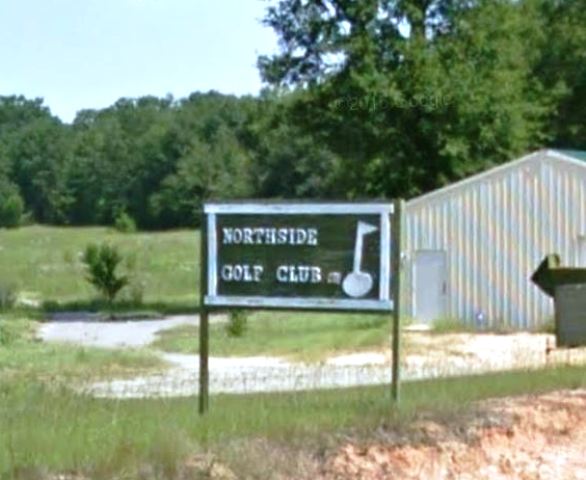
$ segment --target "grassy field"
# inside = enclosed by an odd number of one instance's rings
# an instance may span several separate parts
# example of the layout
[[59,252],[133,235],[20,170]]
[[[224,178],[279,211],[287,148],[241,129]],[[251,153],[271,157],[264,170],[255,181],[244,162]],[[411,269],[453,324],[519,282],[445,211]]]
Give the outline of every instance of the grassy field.
[[[85,305],[95,297],[93,289],[84,279],[84,269],[81,259],[82,253],[88,243],[107,241],[118,246],[125,258],[124,269],[134,277],[134,291],[144,290],[144,301],[148,304],[160,304],[194,309],[198,301],[199,267],[199,233],[194,231],[175,231],[171,232],[122,234],[108,228],[63,228],[39,226],[32,226],[11,230],[0,230],[0,289],[15,288],[21,297],[41,302],[47,301]],[[127,289],[127,295],[132,292],[133,288]]]
[[35,330],[38,324],[30,319],[4,315],[0,319],[0,381],[16,380],[25,383],[39,381],[54,383],[116,377],[121,377],[149,372],[165,370],[166,365],[156,354],[145,349],[135,350],[111,350],[55,344],[46,344],[35,339]]
[[[316,361],[333,354],[352,351],[386,349],[390,348],[391,317],[387,315],[311,313],[301,312],[294,313],[284,312],[259,312],[250,315],[245,335],[241,337],[232,337],[227,334],[225,325],[221,324],[212,325],[210,329],[210,355],[222,356],[272,355],[289,357],[296,360]],[[153,346],[169,352],[198,353],[198,328],[194,326],[181,326],[160,333],[159,338]]]
[[[65,389],[50,388],[24,382],[0,381],[0,479],[42,479],[49,472],[79,472],[92,479],[178,478],[180,467],[190,455],[211,451],[246,478],[265,478],[270,459],[253,455],[254,444],[260,440],[290,448],[310,448],[319,452],[347,434],[370,436],[375,432],[399,431],[415,418],[431,412],[455,419],[461,418],[474,401],[485,398],[547,391],[552,389],[586,387],[586,367],[566,367],[532,372],[511,372],[480,376],[405,383],[402,389],[402,400],[399,407],[391,406],[388,387],[380,387],[287,394],[271,394],[248,396],[215,396],[211,398],[211,412],[205,419],[197,416],[195,399],[107,401],[78,396]],[[279,458],[277,462],[287,462],[288,458]]]

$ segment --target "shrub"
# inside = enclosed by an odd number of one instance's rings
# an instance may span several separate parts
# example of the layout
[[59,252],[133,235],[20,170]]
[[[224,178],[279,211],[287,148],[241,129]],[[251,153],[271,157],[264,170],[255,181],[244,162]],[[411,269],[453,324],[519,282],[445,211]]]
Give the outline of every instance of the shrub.
[[22,216],[24,211],[24,203],[16,187],[10,183],[2,182],[0,185],[0,227],[12,228],[20,225]]
[[232,310],[229,314],[228,322],[226,325],[226,331],[228,336],[235,337],[242,337],[247,329],[247,325],[248,315],[246,311],[242,310]]
[[127,213],[124,211],[120,211],[117,215],[114,222],[114,228],[118,231],[122,233],[134,233],[137,229],[135,220]]
[[117,295],[129,282],[128,276],[117,274],[118,267],[122,260],[122,257],[117,248],[104,242],[102,245],[91,244],[86,247],[83,257],[83,261],[86,267],[86,280],[96,288],[101,295],[107,300],[110,307],[111,307]]

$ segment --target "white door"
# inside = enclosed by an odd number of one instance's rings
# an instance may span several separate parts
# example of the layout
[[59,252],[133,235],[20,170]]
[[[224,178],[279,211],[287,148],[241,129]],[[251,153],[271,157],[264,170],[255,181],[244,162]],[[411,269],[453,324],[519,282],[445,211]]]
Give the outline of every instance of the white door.
[[446,255],[444,251],[418,251],[415,253],[414,270],[414,316],[417,321],[424,323],[430,323],[437,319],[444,318],[446,311],[447,278],[446,275]]

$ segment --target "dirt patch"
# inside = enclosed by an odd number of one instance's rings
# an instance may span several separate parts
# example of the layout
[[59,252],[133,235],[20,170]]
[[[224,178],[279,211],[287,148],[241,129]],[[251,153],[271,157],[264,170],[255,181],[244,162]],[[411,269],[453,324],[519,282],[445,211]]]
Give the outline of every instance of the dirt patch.
[[365,443],[347,442],[324,460],[319,478],[326,480],[359,479],[388,479],[529,480],[586,480],[586,390],[558,392],[544,395],[502,399],[483,402],[474,413],[474,417],[452,424],[425,418],[412,426],[411,436],[419,441],[396,442],[374,441]]

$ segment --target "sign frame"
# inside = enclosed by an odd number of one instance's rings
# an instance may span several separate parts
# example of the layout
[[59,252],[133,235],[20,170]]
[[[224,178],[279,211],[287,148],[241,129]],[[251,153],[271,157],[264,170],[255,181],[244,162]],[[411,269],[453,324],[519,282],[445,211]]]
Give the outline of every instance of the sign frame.
[[[206,242],[207,255],[205,293],[203,297],[204,305],[210,308],[279,309],[286,310],[297,309],[323,311],[351,311],[392,312],[395,307],[394,301],[391,297],[391,276],[392,262],[391,253],[393,241],[391,237],[391,220],[395,212],[395,204],[388,202],[349,203],[338,202],[303,203],[299,202],[249,202],[212,202],[204,204],[204,220],[206,224],[207,238],[201,240]],[[380,221],[380,270],[377,299],[365,299],[314,297],[304,298],[300,297],[252,296],[218,295],[217,260],[218,245],[217,230],[217,216],[222,214],[235,215],[285,215],[289,216],[300,215],[380,215]]]
[[[404,208],[403,200],[397,199],[393,201],[349,202],[314,202],[284,201],[280,202],[270,201],[217,201],[205,203],[201,212],[200,249],[200,317],[199,340],[199,383],[198,410],[202,416],[209,410],[209,315],[211,311],[235,309],[329,311],[342,312],[387,313],[392,315],[392,360],[391,397],[398,405],[400,392],[400,337],[401,287],[402,219]],[[217,251],[213,249],[217,244],[216,214],[237,213],[252,215],[260,213],[271,214],[352,214],[370,214],[377,213],[381,215],[381,225],[379,293],[378,305],[367,303],[368,308],[364,308],[364,304],[373,300],[326,299],[305,301],[286,297],[284,302],[281,297],[260,297],[263,301],[253,297],[242,298],[236,302],[221,300],[214,300],[208,293],[209,282],[217,282]],[[381,283],[389,296],[381,299]],[[357,308],[358,302],[363,307]]]

